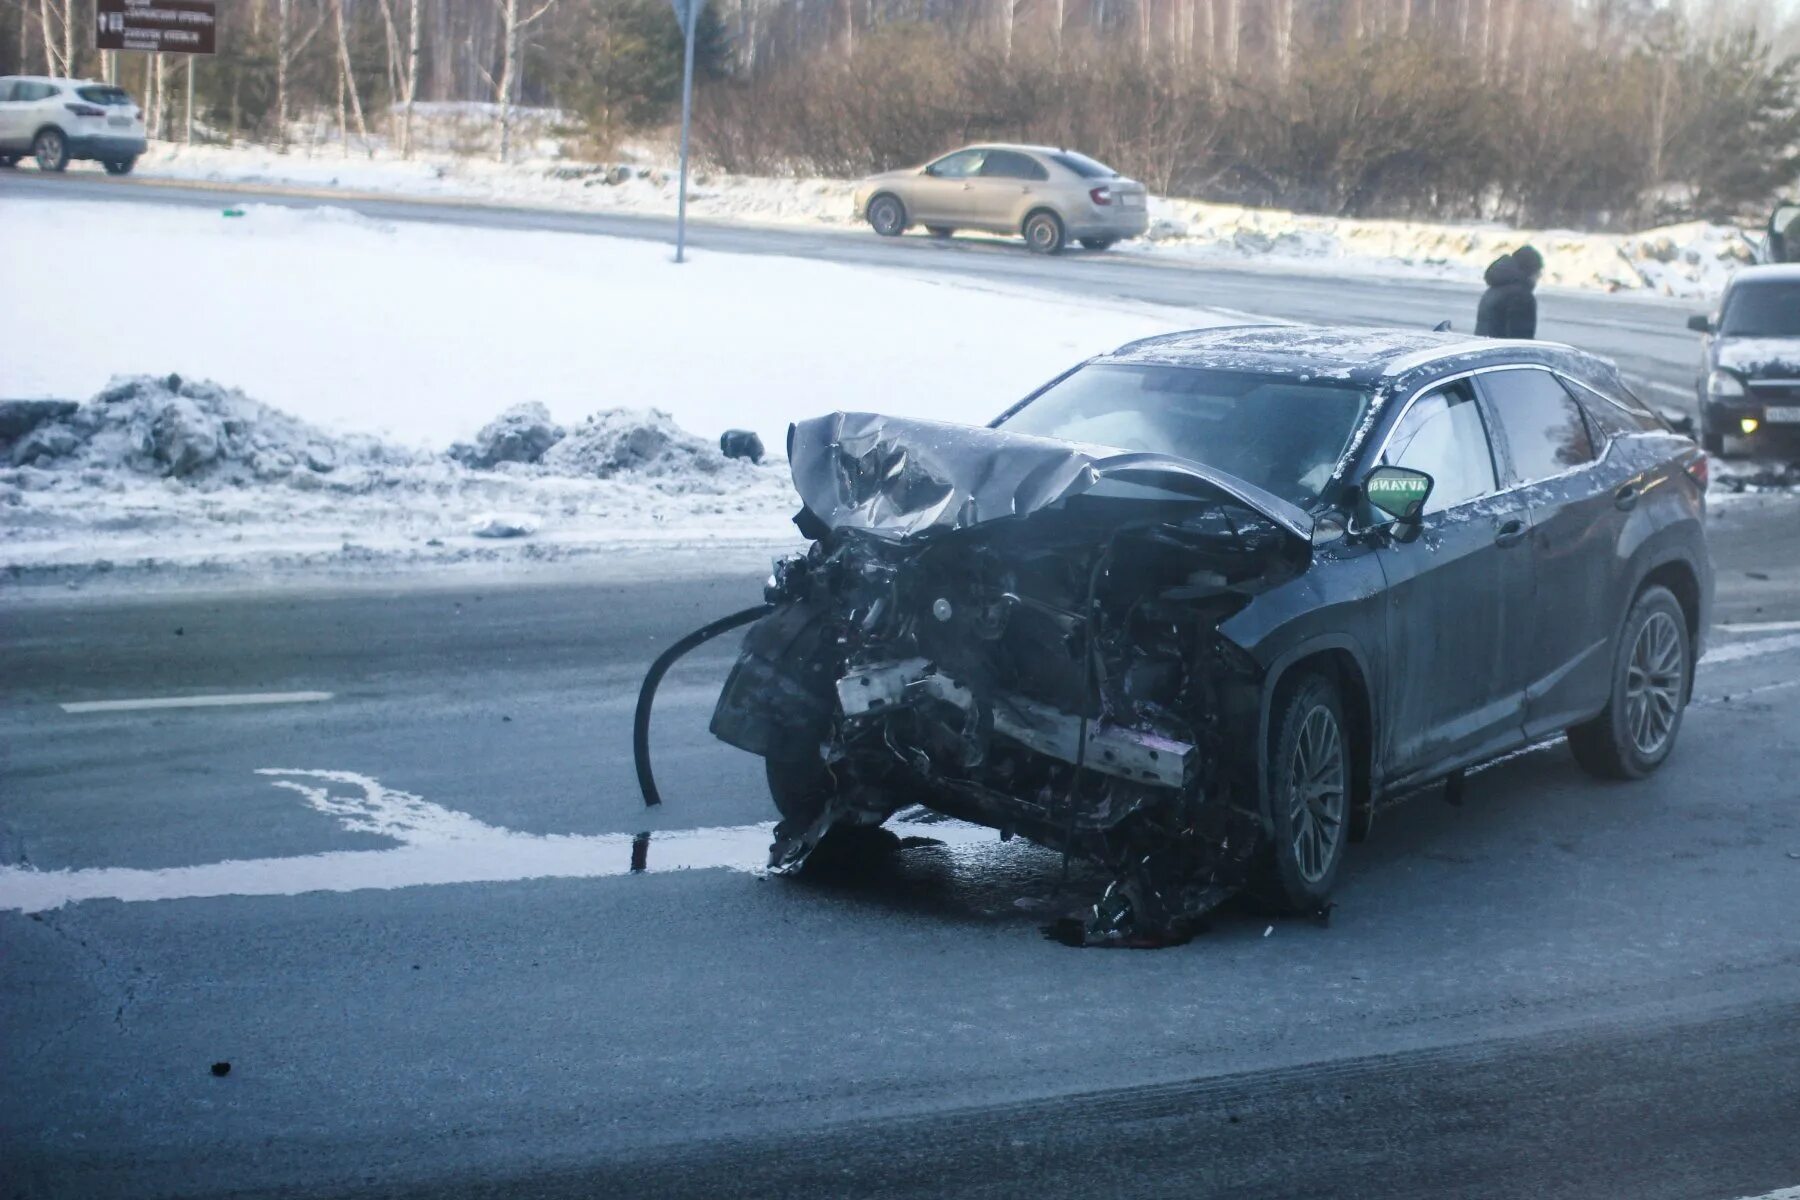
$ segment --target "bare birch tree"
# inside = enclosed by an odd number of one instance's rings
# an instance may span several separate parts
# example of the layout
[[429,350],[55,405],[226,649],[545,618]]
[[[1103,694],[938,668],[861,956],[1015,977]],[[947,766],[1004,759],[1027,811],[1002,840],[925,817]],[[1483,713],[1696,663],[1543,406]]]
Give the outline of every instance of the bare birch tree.
[[[346,91],[358,133],[366,150],[372,154],[372,147],[349,55],[348,43],[343,8],[343,0],[332,0],[332,12],[335,25],[342,94]],[[348,152],[347,136],[344,136],[344,151]],[[340,127],[342,125],[340,100]],[[341,129],[341,137],[346,132]]]
[[503,52],[501,74],[495,85],[495,100],[498,109],[495,122],[500,162],[506,161],[510,152],[512,117],[512,91],[517,73],[521,36],[524,30],[544,16],[555,4],[557,0],[543,0],[529,15],[521,17],[519,0],[495,0],[501,16]]

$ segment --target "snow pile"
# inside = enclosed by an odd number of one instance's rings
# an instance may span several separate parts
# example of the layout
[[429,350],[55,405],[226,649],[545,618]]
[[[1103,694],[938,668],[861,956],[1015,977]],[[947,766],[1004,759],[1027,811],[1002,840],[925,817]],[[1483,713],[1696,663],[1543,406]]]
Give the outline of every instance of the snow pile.
[[609,478],[623,472],[638,472],[648,476],[681,479],[718,475],[729,467],[736,467],[735,460],[727,460],[717,447],[680,429],[668,413],[659,409],[638,410],[617,409],[594,414],[583,421],[544,455],[544,465],[562,474]]
[[1312,266],[1328,263],[1336,270],[1478,278],[1492,260],[1528,242],[1546,256],[1546,285],[1609,291],[1649,289],[1668,296],[1691,297],[1715,295],[1733,270],[1754,260],[1754,245],[1742,229],[1696,222],[1630,235],[1593,234],[1552,230],[1513,230],[1499,226],[1334,218],[1182,200],[1158,199],[1152,203],[1153,220],[1147,241],[1161,252],[1178,252],[1198,258]]
[[214,382],[137,375],[116,380],[87,403],[0,403],[0,566],[13,571],[48,567],[177,566],[359,565],[521,558],[554,560],[633,545],[717,547],[786,545],[795,537],[788,519],[796,504],[784,466],[731,461],[658,410],[609,410],[594,414],[564,436],[540,404],[515,405],[487,426],[477,444],[489,467],[468,465],[476,446],[436,455],[362,435],[334,435]]
[[373,437],[335,436],[215,383],[168,377],[137,376],[117,380],[86,404],[37,424],[14,439],[0,440],[0,451],[11,466],[47,470],[85,468],[133,472],[210,485],[303,480],[347,466],[399,465],[417,461],[415,453],[383,445]]
[[504,462],[538,463],[547,451],[565,436],[564,428],[553,421],[547,408],[540,402],[526,402],[507,409],[478,432],[473,444],[459,443],[451,447],[450,455],[467,466],[483,469],[492,468]]

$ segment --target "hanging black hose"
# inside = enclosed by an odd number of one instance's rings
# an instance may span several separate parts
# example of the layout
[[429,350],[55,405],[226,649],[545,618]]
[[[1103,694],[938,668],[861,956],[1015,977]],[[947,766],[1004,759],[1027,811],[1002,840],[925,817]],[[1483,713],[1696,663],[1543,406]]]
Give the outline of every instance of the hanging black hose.
[[741,611],[713,622],[685,636],[665,651],[652,663],[641,686],[634,718],[633,749],[637,778],[647,807],[660,805],[661,798],[654,781],[650,760],[649,745],[650,719],[655,692],[666,672],[682,656],[713,638],[768,614],[776,606],[765,603]]

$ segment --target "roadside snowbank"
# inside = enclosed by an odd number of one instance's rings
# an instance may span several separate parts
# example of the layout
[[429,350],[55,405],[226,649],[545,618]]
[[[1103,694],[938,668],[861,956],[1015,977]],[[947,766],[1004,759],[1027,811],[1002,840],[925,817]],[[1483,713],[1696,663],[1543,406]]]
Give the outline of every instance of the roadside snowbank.
[[[983,420],[1083,357],[1150,333],[1219,322],[1215,314],[980,286],[890,271],[799,260],[702,252],[678,268],[664,245],[583,235],[376,222],[339,208],[299,209],[245,203],[242,217],[163,206],[0,200],[0,260],[32,289],[0,293],[0,329],[28,355],[0,354],[0,397],[87,397],[116,375],[169,370],[227,380],[263,401],[325,428],[379,434],[391,441],[440,449],[470,438],[502,408],[537,400],[553,422],[571,425],[597,410],[658,408],[711,445],[728,427],[754,430],[771,450],[782,447],[790,421],[841,408],[957,420]],[[75,245],[83,262],[105,263],[109,279],[165,282],[109,293],[109,317],[98,326],[68,316],[93,309],[95,280],[68,265]]]
[[[46,402],[0,410],[0,568],[133,564],[354,566],[471,560],[514,562],[633,547],[791,545],[794,501],[783,463],[757,467],[719,454],[719,434],[742,427],[779,453],[790,421],[842,408],[981,421],[1081,358],[1142,335],[1217,322],[1210,313],[1071,299],[830,264],[706,253],[677,268],[662,245],[568,234],[508,232],[371,221],[339,209],[292,210],[252,204],[231,219],[209,210],[0,200],[0,258],[32,289],[0,289],[0,329],[30,354],[0,355],[0,399],[96,397],[83,405]],[[94,277],[68,268],[69,246],[119,280],[149,281],[141,291],[112,291],[103,328],[68,316],[94,310]],[[244,392],[194,382],[203,372]],[[147,368],[181,375],[137,378]]]
[[[73,412],[45,416],[15,436],[0,436],[0,565],[12,571],[63,566],[258,566],[455,561],[506,556],[548,560],[645,543],[702,546],[778,545],[793,541],[794,498],[783,464],[756,466],[721,455],[656,411],[612,410],[594,414],[552,450],[570,443],[569,451],[477,470],[452,458],[364,435],[334,434],[210,381],[140,376],[118,379]],[[503,549],[488,539],[512,539]]]
[[1156,200],[1152,204],[1151,252],[1180,254],[1200,259],[1279,262],[1360,273],[1406,273],[1478,280],[1492,260],[1529,241],[1546,256],[1546,285],[1603,291],[1646,290],[1669,296],[1698,297],[1717,294],[1734,270],[1754,260],[1754,246],[1743,230],[1696,221],[1627,236],[1548,230],[1518,231],[1492,225],[1448,225],[1414,222],[1341,219],[1177,200]]
[[[1143,252],[1280,268],[1441,277],[1477,282],[1492,259],[1528,240],[1546,252],[1548,285],[1585,289],[1648,291],[1670,296],[1701,297],[1716,294],[1731,271],[1752,258],[1752,241],[1743,229],[1695,222],[1625,236],[1550,230],[1511,230],[1495,225],[1342,219],[1177,199],[1155,199],[1151,236],[1126,247]],[[403,161],[385,149],[346,155],[335,145],[280,154],[261,147],[182,146],[156,142],[138,166],[141,174],[163,178],[234,184],[259,184],[495,202],[520,206],[673,215],[676,204],[675,172],[667,165],[583,164],[545,155],[515,165],[441,152]],[[754,224],[851,227],[853,181],[746,177],[700,171],[690,186],[690,211],[696,219]]]

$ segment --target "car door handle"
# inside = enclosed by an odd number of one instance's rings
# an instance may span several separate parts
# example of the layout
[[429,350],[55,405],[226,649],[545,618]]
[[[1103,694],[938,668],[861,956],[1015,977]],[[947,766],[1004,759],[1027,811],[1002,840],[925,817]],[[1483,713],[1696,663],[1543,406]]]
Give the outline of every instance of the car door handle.
[[1526,523],[1522,519],[1512,518],[1500,525],[1496,531],[1494,541],[1497,546],[1508,547],[1515,545],[1525,538],[1527,531]]
[[1627,483],[1615,491],[1615,503],[1617,508],[1623,511],[1628,511],[1634,508],[1642,492],[1636,483]]

